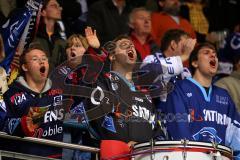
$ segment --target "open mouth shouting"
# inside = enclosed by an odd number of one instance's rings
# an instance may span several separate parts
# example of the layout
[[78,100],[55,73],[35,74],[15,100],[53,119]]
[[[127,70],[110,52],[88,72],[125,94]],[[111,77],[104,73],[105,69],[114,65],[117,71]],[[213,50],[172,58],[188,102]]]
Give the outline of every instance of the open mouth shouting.
[[217,63],[215,59],[212,59],[212,61],[211,59],[209,63],[212,68],[216,68],[217,67]]
[[44,76],[46,73],[46,67],[45,66],[41,66],[40,68],[40,72],[41,76]]
[[73,52],[71,52],[70,56],[71,54],[71,58],[77,57],[75,56],[77,55]]
[[134,51],[133,50],[129,50],[127,53],[128,56],[130,60],[134,60],[135,56],[134,55]]

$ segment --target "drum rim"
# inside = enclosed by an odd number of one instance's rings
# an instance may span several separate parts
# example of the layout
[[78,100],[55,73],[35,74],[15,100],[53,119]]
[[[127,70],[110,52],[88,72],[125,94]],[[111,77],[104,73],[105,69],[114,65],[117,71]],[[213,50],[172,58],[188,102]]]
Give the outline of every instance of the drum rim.
[[[160,147],[158,146],[167,147],[184,147],[184,144],[180,141],[156,141],[154,147],[156,146]],[[198,147],[209,148],[213,148],[213,147],[212,143],[204,142],[188,141],[187,145],[185,146],[188,147],[193,147],[191,146]],[[134,145],[133,149],[138,149],[147,147],[151,147],[151,143],[149,142],[145,142],[143,143],[139,143],[135,145]],[[218,144],[216,147],[217,150],[223,151],[227,152],[232,153],[232,149],[228,147],[221,144]]]

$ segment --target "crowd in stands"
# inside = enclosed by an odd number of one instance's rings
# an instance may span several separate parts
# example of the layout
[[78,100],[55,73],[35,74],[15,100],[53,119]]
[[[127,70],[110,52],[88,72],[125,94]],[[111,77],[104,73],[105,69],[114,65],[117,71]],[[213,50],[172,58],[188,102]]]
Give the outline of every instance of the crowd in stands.
[[[179,141],[186,139],[193,141],[214,143],[227,146],[233,150],[234,159],[240,159],[240,27],[240,3],[236,0],[229,1],[225,0],[94,0],[25,0],[19,1],[0,1],[0,131],[13,136],[42,138],[52,140],[95,147],[100,148],[100,159],[109,159],[130,160],[132,147],[136,144],[153,140],[160,141]],[[0,137],[0,150],[4,150],[60,159],[94,159],[95,155],[85,151],[63,149],[27,142],[14,142]],[[166,118],[170,115],[182,115],[170,120]],[[218,8],[232,11],[227,14]],[[158,115],[166,115],[164,120]],[[213,4],[218,4],[216,9]]]

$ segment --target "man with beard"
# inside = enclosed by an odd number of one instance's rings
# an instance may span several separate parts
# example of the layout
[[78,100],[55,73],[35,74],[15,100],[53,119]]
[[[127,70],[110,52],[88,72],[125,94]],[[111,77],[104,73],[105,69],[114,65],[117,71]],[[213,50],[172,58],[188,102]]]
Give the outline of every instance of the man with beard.
[[[50,79],[48,79],[49,66],[48,59],[45,52],[41,48],[38,44],[32,44],[28,49],[24,51],[20,58],[21,75],[17,79],[13,84],[11,84],[8,90],[4,95],[4,100],[6,104],[6,112],[5,125],[3,131],[7,132],[8,134],[22,137],[26,136],[33,137],[62,141],[62,136],[63,132],[62,121],[64,117],[64,109],[61,107],[62,103],[62,90],[57,88],[52,88],[52,84]],[[4,143],[10,150],[14,150],[14,148],[16,152],[19,152],[47,157],[61,158],[62,153],[62,149],[58,148],[24,142],[24,145],[20,142],[14,142],[14,145],[10,145],[9,143]],[[23,145],[24,147],[18,147]]]
[[173,140],[177,140],[186,139],[194,141],[202,141],[225,145],[231,147],[236,154],[239,155],[240,139],[239,140],[240,130],[240,117],[230,96],[226,90],[213,85],[212,84],[212,77],[216,75],[218,64],[218,60],[215,47],[207,43],[205,44],[201,44],[194,49],[190,57],[190,68],[194,77],[177,82],[174,91],[168,95],[166,104],[160,107],[166,115],[170,114],[175,115],[175,119],[166,119],[166,125],[168,133]]
[[195,32],[191,24],[185,19],[179,16],[180,7],[180,3],[179,0],[158,0],[158,3],[162,10],[161,12],[152,13],[152,34],[154,39],[159,46],[161,46],[160,42],[165,32],[169,30],[170,29],[179,29],[183,30],[189,34],[192,38],[195,38],[196,37]]

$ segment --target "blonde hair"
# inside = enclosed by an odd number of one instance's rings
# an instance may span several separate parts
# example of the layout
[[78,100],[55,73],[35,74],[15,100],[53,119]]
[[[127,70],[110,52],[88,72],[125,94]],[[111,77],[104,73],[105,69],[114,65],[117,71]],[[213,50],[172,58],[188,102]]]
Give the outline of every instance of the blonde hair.
[[84,48],[86,49],[90,46],[89,45],[86,38],[79,34],[74,34],[70,36],[67,40],[67,48],[72,46],[73,44],[73,40],[76,38],[80,40]]

